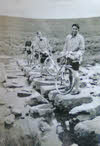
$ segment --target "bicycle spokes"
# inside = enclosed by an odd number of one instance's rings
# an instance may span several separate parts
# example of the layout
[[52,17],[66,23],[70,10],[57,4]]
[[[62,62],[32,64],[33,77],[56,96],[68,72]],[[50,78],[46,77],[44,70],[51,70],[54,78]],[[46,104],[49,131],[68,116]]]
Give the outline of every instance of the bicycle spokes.
[[58,70],[58,66],[56,64],[51,58],[47,58],[45,61],[45,66],[46,70],[49,75],[53,76],[57,75]]
[[69,70],[69,68],[65,70],[62,68],[63,69],[59,71],[56,78],[56,83],[55,81],[56,88],[58,92],[59,93],[64,95],[70,93],[73,87],[73,85],[72,82],[73,84],[72,79],[74,79],[70,77],[72,77],[72,72],[70,68]]

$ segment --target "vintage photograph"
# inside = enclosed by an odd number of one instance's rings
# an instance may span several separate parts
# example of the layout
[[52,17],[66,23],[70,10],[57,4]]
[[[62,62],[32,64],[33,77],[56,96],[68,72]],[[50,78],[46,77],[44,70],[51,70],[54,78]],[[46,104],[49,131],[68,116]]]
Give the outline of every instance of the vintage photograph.
[[71,19],[34,19],[4,16],[0,16],[0,94],[0,146],[71,146],[100,146],[100,17]]
[[0,146],[100,146],[100,6],[100,0],[28,0],[0,0],[0,94]]

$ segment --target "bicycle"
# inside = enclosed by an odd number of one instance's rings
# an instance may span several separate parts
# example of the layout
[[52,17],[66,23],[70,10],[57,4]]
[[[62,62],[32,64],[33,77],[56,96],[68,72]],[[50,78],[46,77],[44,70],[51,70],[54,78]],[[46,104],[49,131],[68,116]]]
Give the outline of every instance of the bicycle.
[[23,53],[25,53],[25,58],[27,62],[28,65],[31,65],[32,61],[32,42],[30,41],[26,41],[25,43],[25,47]]
[[45,61],[44,63],[44,67],[46,71],[48,74],[48,75],[52,76],[56,76],[58,71],[59,71],[60,67],[57,62],[56,60],[58,59],[51,54],[48,54],[48,56]]
[[[67,61],[66,63],[67,59],[63,56],[60,56],[55,59],[54,60],[52,55],[48,55],[48,57],[45,61],[45,65],[44,63],[47,72],[49,72],[47,73],[55,78],[55,86],[58,93],[62,95],[65,95],[71,92],[75,84],[75,81],[72,68],[71,65],[67,65]],[[58,64],[56,60],[57,58],[61,57],[59,58],[64,57],[64,60],[63,60]]]

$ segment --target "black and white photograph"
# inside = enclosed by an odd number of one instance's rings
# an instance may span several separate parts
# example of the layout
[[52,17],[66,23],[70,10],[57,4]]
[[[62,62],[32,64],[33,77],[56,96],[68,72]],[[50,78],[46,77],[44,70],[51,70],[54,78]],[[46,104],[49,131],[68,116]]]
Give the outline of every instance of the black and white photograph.
[[100,10],[99,6],[100,4],[99,0],[36,0],[7,0],[0,0],[0,94],[0,146],[100,146]]

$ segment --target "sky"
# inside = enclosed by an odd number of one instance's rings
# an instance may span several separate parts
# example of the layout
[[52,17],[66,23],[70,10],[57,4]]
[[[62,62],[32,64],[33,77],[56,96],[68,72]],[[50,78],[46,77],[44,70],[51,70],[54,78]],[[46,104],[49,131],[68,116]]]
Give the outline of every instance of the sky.
[[0,15],[16,16],[19,17],[32,18],[55,19],[72,18],[81,18],[92,17],[96,17],[100,16],[100,0],[0,0]]

